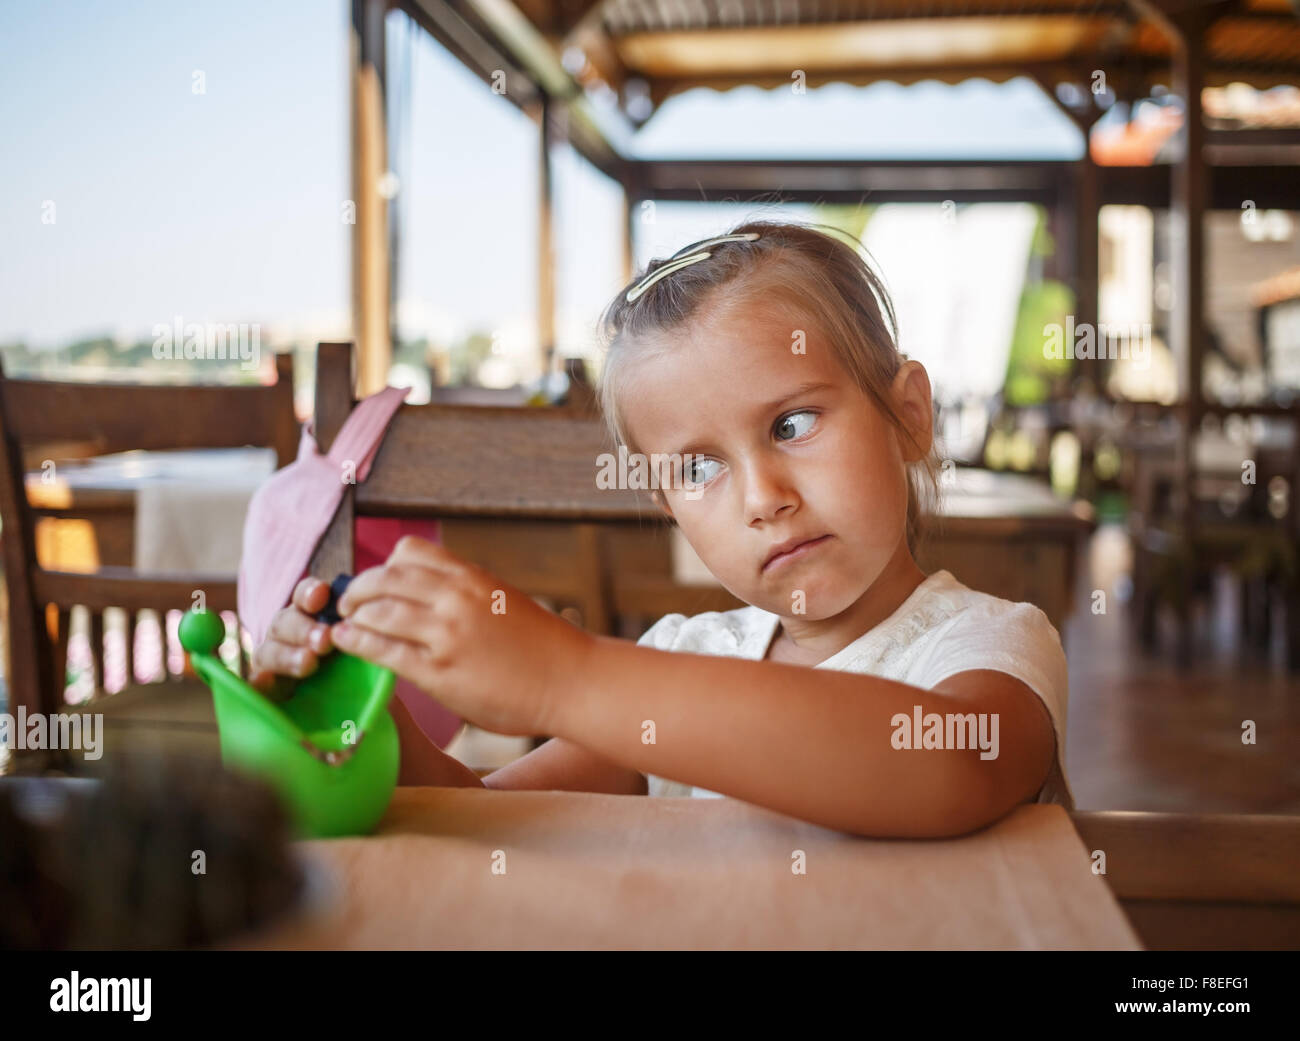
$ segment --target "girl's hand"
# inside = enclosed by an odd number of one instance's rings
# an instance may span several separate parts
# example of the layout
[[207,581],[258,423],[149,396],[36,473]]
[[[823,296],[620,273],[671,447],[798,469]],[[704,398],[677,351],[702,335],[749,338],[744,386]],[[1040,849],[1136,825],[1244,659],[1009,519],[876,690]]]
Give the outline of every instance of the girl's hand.
[[252,671],[249,683],[264,693],[274,696],[283,689],[282,676],[302,678],[314,672],[321,657],[330,651],[332,647],[328,625],[317,621],[313,615],[324,608],[329,599],[329,585],[318,579],[307,576],[296,586],[290,604],[274,615],[264,642],[255,649],[251,659]]
[[394,670],[466,720],[486,730],[508,735],[550,734],[555,705],[572,685],[570,681],[594,643],[594,637],[538,605],[528,596],[428,540],[404,536],[384,564],[358,574],[337,603],[343,621],[332,628],[331,639],[338,648]]

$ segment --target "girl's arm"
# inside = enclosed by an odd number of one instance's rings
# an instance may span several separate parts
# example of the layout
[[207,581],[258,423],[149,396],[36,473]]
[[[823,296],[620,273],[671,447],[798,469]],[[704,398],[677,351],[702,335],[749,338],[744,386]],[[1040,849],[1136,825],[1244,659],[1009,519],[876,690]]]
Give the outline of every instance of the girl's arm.
[[[1047,712],[1031,689],[1009,675],[989,670],[969,671],[950,678],[929,691],[873,676],[770,662],[662,651],[581,631],[482,569],[461,560],[439,545],[405,536],[383,566],[358,574],[338,603],[344,620],[330,630],[334,645],[394,670],[483,728],[506,734],[550,734],[626,769],[698,785],[831,828],[877,836],[957,835],[990,823],[1040,788],[1050,768],[1054,734]],[[981,760],[979,750],[895,749],[894,718],[915,713],[987,713],[998,722],[999,756]]]
[[[1037,695],[1020,681],[1004,673],[984,669],[955,675],[930,691],[874,676],[768,662],[655,650],[610,637],[594,637],[587,656],[551,694],[547,731],[630,768],[703,787],[834,829],[878,837],[932,837],[962,834],[986,825],[1033,796],[1048,775],[1055,740],[1050,718]],[[923,713],[997,714],[998,757],[981,760],[979,749],[897,749],[891,742],[896,714],[912,719],[917,705]]]
[[400,748],[399,786],[482,787],[506,790],[563,790],[646,795],[647,779],[636,771],[619,765],[570,742],[554,738],[511,763],[481,778],[472,769],[437,747],[419,727],[400,698],[394,697],[389,707],[397,726]]
[[640,795],[647,794],[647,780],[640,772],[621,765],[562,738],[553,738],[539,747],[483,778],[484,787],[507,790],[558,790]]

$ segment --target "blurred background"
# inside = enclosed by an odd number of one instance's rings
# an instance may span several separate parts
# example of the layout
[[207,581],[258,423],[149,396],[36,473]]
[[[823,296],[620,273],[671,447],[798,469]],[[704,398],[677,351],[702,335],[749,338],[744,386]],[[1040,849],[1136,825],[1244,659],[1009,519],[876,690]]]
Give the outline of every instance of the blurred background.
[[[857,240],[894,295],[902,350],[929,369],[946,467],[947,533],[927,562],[995,594],[1039,603],[1061,631],[1071,662],[1069,777],[1081,807],[1300,812],[1300,779],[1295,770],[1300,619],[1296,482],[1300,474],[1300,18],[1295,0],[1122,0],[787,2],[740,0],[364,0],[101,5],[55,1],[0,9],[0,117],[9,147],[0,172],[0,342],[5,378],[110,383],[274,385],[278,357],[290,356],[296,421],[312,418],[317,343],[354,342],[358,397],[393,382],[414,387],[409,402],[567,408],[588,416],[600,365],[594,326],[603,307],[638,267],[749,216],[829,222]],[[171,566],[158,531],[185,530],[166,485],[191,467],[125,457],[76,460],[42,483],[44,453],[24,456],[42,564],[65,570]],[[108,664],[95,667],[102,632],[77,615],[67,651],[67,700],[78,702],[139,679],[167,642],[166,621],[109,620]],[[265,472],[240,456],[209,462],[208,486],[230,486],[226,529]],[[180,345],[191,325],[239,330],[242,361],[187,357]],[[673,543],[673,582],[708,585],[687,546]],[[85,505],[105,489],[132,493],[116,520]],[[485,768],[521,750],[488,742],[466,755]],[[630,616],[618,631],[633,637],[648,621]],[[1260,734],[1242,755],[1244,720]]]

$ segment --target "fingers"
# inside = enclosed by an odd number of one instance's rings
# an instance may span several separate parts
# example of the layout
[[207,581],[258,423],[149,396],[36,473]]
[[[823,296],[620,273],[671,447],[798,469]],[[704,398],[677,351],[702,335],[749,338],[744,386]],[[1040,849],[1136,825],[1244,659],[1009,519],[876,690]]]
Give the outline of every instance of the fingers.
[[285,684],[286,677],[282,674],[267,670],[259,670],[251,673],[248,682],[255,689],[274,700],[280,700],[286,695]]
[[387,564],[413,564],[441,571],[458,572],[464,570],[466,562],[453,554],[443,546],[415,536],[407,535],[399,539],[387,560]]
[[423,644],[429,643],[430,614],[429,606],[404,599],[385,595],[366,600],[350,611],[346,618],[348,625],[397,639]]
[[328,627],[325,623],[319,622],[295,607],[281,609],[273,618],[268,633],[268,641],[276,641],[287,644],[306,647],[318,653],[325,653],[330,647]]
[[258,689],[268,692],[274,687],[276,674],[301,678],[315,672],[320,656],[329,652],[333,646],[327,624],[317,621],[312,615],[323,609],[329,598],[329,586],[318,579],[308,577],[299,582],[294,591],[291,605],[278,611],[272,619],[265,641],[253,652],[251,664],[256,673],[251,682]]
[[249,685],[263,694],[268,694],[272,691],[275,681],[275,674],[269,670],[257,669],[250,673],[248,680]]
[[426,604],[439,584],[447,582],[448,572],[433,569],[423,563],[394,561],[391,556],[386,564],[362,572],[353,579],[339,600],[338,607],[341,616],[348,617],[363,604],[378,597],[394,597]]
[[335,627],[335,643],[342,650],[371,662],[391,669],[398,675],[419,683],[431,664],[431,655],[428,647],[416,642],[399,639],[345,622]]
[[252,661],[253,668],[261,672],[277,673],[302,678],[314,672],[318,663],[318,657],[315,652],[304,646],[268,639],[255,650]]
[[295,588],[291,602],[306,614],[313,615],[324,609],[329,599],[329,588],[328,584],[319,579],[310,576],[301,580]]

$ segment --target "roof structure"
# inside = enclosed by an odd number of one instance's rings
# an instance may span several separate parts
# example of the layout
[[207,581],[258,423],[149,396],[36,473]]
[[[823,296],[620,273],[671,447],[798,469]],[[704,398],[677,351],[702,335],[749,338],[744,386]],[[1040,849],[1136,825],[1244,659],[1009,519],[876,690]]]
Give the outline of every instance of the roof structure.
[[1094,90],[1101,73],[1108,88],[1121,98],[1146,96],[1155,85],[1168,85],[1175,46],[1163,20],[1196,8],[1213,16],[1205,35],[1204,83],[1209,87],[1241,82],[1259,88],[1300,83],[1300,7],[1295,0],[1246,0],[1206,4],[1174,0],[848,0],[517,0],[515,7],[564,59],[565,65],[585,88],[602,84],[616,93],[632,122],[643,123],[669,96],[694,87],[789,86],[794,78],[808,87],[834,82],[864,85],[884,80],[905,84],[930,79],[953,83],[976,77],[998,82],[1029,73],[1053,86],[1062,82],[1084,83]]

